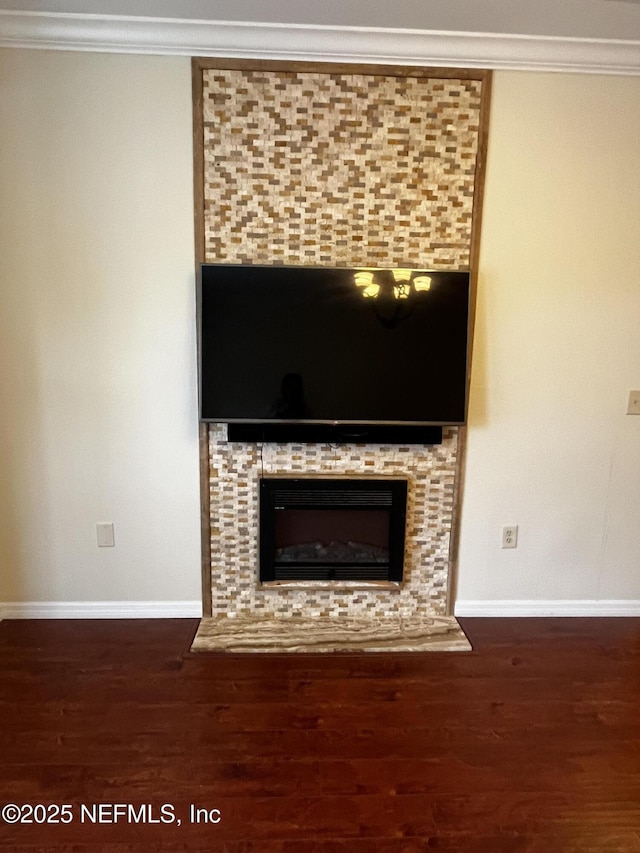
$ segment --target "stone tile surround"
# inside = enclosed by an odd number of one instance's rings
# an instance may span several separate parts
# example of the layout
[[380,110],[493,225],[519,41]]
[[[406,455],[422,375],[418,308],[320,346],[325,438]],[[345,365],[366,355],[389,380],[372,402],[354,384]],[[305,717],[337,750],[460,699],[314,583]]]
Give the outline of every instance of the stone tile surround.
[[[392,616],[445,615],[447,606],[450,536],[453,516],[457,428],[445,428],[442,444],[431,447],[417,446],[290,444],[241,444],[227,442],[225,425],[212,425],[209,438],[212,590],[212,616],[269,616],[282,619],[294,616],[366,616],[378,619]],[[407,477],[408,489],[404,581],[399,588],[382,590],[288,589],[258,585],[258,479],[262,475],[283,476]]]
[[[202,68],[203,200],[204,261],[213,263],[314,264],[340,266],[405,266],[414,268],[463,269],[470,265],[472,224],[483,80],[443,74],[379,72],[375,69],[297,68],[291,65],[251,67],[231,62],[228,67]],[[296,618],[372,620],[443,617],[448,607],[449,565],[458,451],[458,428],[445,428],[442,446],[326,445],[229,444],[225,425],[210,425],[208,432],[212,616],[264,622]],[[386,590],[260,588],[257,579],[258,478],[263,474],[273,476],[401,476],[409,479],[405,580],[401,588]]]
[[205,255],[208,262],[315,264],[342,266],[407,266],[417,268],[459,269],[468,268],[482,81],[476,80],[347,73],[213,69],[204,71],[203,84],[205,219]]

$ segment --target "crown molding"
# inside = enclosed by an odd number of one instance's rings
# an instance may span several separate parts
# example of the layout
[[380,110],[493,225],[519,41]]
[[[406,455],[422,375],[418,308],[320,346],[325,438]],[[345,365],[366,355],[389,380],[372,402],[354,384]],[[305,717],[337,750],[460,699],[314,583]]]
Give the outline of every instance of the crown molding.
[[629,75],[640,75],[640,41],[587,39],[528,35],[350,27],[171,19],[127,16],[32,12],[0,10],[0,47],[32,48],[100,52],[350,63],[394,64],[422,66],[571,72]]

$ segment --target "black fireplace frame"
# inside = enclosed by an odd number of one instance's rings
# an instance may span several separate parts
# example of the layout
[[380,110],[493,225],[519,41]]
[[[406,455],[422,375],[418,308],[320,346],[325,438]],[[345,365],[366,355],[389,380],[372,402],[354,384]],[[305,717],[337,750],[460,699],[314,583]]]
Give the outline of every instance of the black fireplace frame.
[[[400,584],[403,580],[408,480],[400,478],[321,478],[311,477],[295,478],[268,476],[259,479],[259,579],[261,583],[311,581],[386,581]],[[333,562],[326,566],[320,563],[278,563],[275,558],[275,512],[289,509],[317,509],[326,510],[332,508],[361,510],[384,509],[389,512],[389,562],[381,565],[364,563],[340,564]],[[297,564],[301,577],[291,578],[291,572]],[[370,577],[362,578],[368,566]]]

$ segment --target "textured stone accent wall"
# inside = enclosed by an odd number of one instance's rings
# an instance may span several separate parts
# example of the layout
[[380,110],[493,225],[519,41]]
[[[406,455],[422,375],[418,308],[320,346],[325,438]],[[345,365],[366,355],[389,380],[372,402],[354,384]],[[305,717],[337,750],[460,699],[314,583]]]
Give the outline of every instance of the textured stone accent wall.
[[[420,446],[352,445],[341,446],[321,445],[238,444],[226,442],[226,425],[216,425],[210,432],[211,485],[212,615],[310,616],[365,615],[376,616],[445,615],[448,579],[448,554],[453,507],[457,429],[445,428],[443,444],[431,448]],[[400,590],[358,590],[349,592],[260,588],[257,582],[258,550],[258,481],[262,472],[272,475],[297,476],[312,474],[349,477],[384,476],[407,477],[408,491],[404,581]]]
[[[460,269],[469,267],[475,171],[479,140],[481,80],[335,71],[204,69],[203,76],[205,261],[210,262],[352,266],[404,266],[416,268]],[[440,615],[446,612],[458,430],[446,429],[442,447],[415,447],[296,445],[242,445],[226,443],[226,427],[213,427],[209,443],[212,594],[212,615],[305,614]],[[320,475],[331,473],[408,476],[409,484],[405,584],[400,591],[365,591],[283,590],[259,588],[257,581],[257,483],[260,473]]]
[[205,194],[206,259],[211,262],[355,265],[452,269],[468,267],[481,86],[478,80],[435,79],[355,74],[205,70],[204,75]]

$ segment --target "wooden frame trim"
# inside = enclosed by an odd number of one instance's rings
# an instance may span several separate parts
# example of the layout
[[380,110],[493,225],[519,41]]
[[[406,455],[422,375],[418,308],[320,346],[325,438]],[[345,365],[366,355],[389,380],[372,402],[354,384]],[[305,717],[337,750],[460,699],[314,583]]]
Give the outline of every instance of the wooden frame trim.
[[[467,404],[470,396],[470,389],[472,358],[472,345],[474,341],[483,206],[490,119],[491,95],[493,74],[491,70],[484,73],[481,95],[480,116],[472,214],[470,258],[471,281],[469,331],[470,350],[468,360],[467,391]],[[454,615],[459,563],[460,524],[462,512],[462,500],[466,465],[467,425],[458,428],[458,441],[450,547],[447,600],[447,615]]]
[[[202,68],[194,61],[192,67],[193,125],[194,180],[194,216],[195,264],[196,272],[205,258],[204,203],[204,132],[203,109],[203,85]],[[211,535],[210,512],[209,432],[208,423],[200,423],[199,428],[200,505],[201,556],[202,612],[205,617],[212,615],[211,568],[211,554],[210,539]],[[199,305],[195,309],[199,316]]]
[[[195,76],[199,72],[216,69],[258,71],[284,71],[304,73],[329,74],[361,74],[385,76],[454,79],[475,80],[484,81],[491,72],[484,69],[436,67],[399,65],[340,63],[288,60],[263,60],[205,57],[194,57],[192,61],[192,71]],[[202,92],[202,81],[200,77],[200,95]]]

